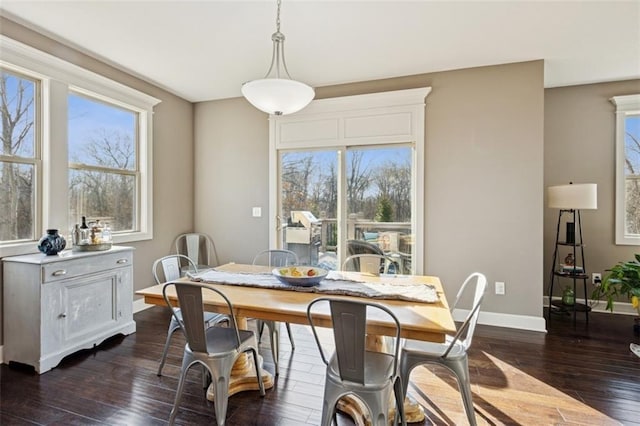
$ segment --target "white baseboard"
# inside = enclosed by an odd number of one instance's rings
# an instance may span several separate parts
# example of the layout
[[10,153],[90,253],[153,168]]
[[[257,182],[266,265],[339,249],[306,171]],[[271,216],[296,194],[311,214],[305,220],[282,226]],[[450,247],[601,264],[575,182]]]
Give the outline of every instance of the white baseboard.
[[[544,318],[540,317],[490,312],[481,311],[478,318],[478,324],[526,330],[546,333],[546,322]],[[454,321],[463,321],[469,313],[469,310],[461,309],[456,309],[453,313]]]

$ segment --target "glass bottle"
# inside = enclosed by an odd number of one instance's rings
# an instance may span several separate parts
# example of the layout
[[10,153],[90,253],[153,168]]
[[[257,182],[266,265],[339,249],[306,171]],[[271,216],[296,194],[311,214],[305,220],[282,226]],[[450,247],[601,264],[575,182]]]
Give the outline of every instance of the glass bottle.
[[89,239],[90,235],[89,232],[89,228],[86,221],[86,217],[82,215],[82,221],[80,227],[80,237],[79,244],[89,244]]

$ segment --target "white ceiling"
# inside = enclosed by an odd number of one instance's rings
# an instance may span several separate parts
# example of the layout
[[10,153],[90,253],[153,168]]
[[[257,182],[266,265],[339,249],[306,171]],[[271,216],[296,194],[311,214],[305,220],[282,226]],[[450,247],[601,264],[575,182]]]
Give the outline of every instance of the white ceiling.
[[[326,1],[282,0],[281,31],[286,37],[285,49],[289,71],[292,77],[315,87],[352,82],[487,65],[545,59],[545,87],[550,87],[640,78],[640,0],[622,1],[379,1]],[[106,1],[45,1],[1,0],[0,11],[3,15],[162,87],[190,101],[201,101],[239,96],[242,82],[264,77],[271,60],[271,35],[275,30],[276,1]]]

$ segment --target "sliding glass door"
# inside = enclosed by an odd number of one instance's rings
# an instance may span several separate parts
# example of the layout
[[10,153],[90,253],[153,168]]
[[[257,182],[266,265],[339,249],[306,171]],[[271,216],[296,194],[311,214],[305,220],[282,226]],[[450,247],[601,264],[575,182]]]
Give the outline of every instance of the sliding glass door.
[[414,185],[414,149],[412,144],[382,144],[335,148],[328,150],[278,150],[278,226],[279,246],[297,253],[301,263],[321,266],[328,269],[339,269],[346,256],[359,253],[376,253],[386,255],[392,263],[394,273],[413,273],[412,263],[413,243],[415,234],[413,212],[415,190]]

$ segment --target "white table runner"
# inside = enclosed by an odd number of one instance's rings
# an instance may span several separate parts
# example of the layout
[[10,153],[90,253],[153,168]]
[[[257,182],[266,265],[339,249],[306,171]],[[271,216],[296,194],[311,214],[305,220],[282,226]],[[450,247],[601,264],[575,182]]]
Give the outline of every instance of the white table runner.
[[310,287],[294,286],[283,283],[270,273],[239,273],[224,272],[213,269],[193,274],[187,274],[191,280],[199,282],[255,287],[338,295],[344,295],[366,297],[377,299],[403,300],[416,302],[435,303],[440,300],[434,286],[422,283],[417,283],[409,276],[380,275],[380,281],[375,282],[357,281],[351,277],[347,277],[338,271],[330,271],[326,278],[321,281],[319,285]]

